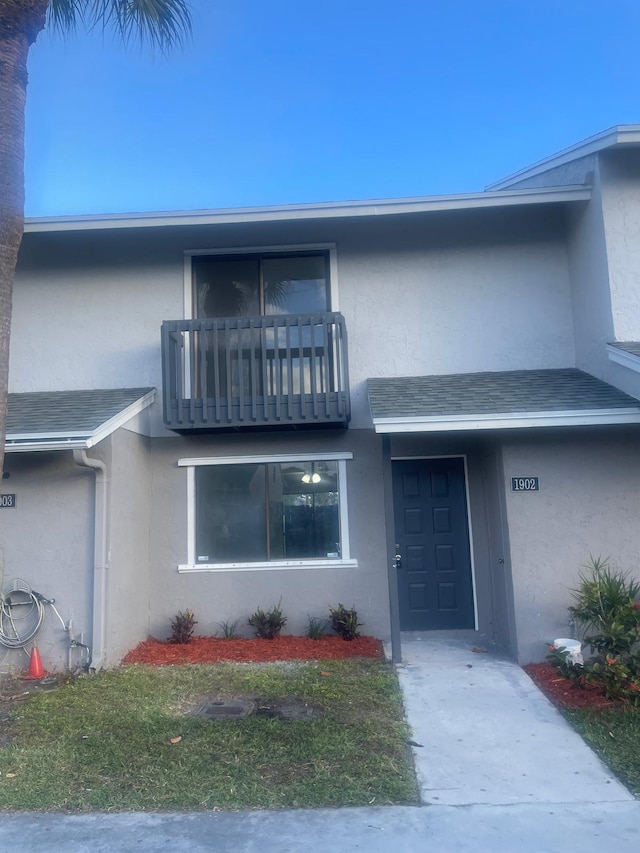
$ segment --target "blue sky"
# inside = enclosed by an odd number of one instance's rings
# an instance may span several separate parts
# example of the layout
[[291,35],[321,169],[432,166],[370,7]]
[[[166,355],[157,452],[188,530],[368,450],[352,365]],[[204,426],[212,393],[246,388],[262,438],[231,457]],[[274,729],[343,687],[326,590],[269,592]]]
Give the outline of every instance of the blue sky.
[[31,52],[27,115],[26,178],[27,216],[211,208],[473,192],[523,166],[615,124],[640,122],[640,3],[633,0],[419,0],[192,0],[194,27],[191,42],[166,60],[136,46],[125,50],[107,35],[79,33],[67,39],[44,32]]

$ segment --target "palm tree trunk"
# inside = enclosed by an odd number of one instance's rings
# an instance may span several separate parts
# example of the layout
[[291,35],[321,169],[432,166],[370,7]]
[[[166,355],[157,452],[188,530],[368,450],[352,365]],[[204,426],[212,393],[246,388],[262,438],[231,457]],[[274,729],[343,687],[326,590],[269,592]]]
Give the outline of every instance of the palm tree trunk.
[[0,470],[3,469],[6,423],[9,363],[9,348],[13,290],[17,257],[22,238],[24,225],[24,138],[28,51],[44,25],[49,0],[0,0]]

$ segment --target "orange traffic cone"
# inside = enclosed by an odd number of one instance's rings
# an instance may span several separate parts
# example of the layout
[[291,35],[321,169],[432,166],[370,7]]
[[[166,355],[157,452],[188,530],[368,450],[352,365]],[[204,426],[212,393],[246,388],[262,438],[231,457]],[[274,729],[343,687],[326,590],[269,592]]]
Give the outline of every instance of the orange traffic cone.
[[43,667],[40,655],[38,649],[34,646],[31,652],[29,670],[28,675],[22,677],[27,680],[37,680],[45,677],[46,673]]

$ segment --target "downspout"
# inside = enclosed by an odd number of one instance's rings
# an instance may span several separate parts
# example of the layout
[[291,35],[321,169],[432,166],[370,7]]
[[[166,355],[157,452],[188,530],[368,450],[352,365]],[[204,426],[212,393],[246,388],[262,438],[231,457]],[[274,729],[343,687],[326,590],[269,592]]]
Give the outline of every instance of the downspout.
[[94,538],[93,612],[92,617],[92,639],[91,643],[92,653],[89,669],[95,671],[101,669],[105,664],[108,557],[109,553],[108,540],[108,490],[109,480],[105,463],[100,460],[88,457],[85,449],[74,449],[73,454],[74,462],[80,466],[95,470]]

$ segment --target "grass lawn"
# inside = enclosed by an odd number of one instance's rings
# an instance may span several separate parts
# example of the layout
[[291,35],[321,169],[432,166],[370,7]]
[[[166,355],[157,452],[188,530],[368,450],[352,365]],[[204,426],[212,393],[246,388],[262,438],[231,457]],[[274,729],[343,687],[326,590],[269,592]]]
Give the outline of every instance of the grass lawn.
[[[72,681],[49,692],[30,696],[26,701],[9,703],[8,721],[4,721],[0,751],[0,809],[50,811],[267,808],[410,804],[418,801],[399,688],[392,668],[384,662],[359,659],[308,663],[199,665],[156,668],[138,665]],[[194,708],[205,699],[256,698],[262,703],[299,701],[317,711],[314,719],[288,720],[251,716],[241,719],[208,721],[193,715]]]
[[615,708],[610,710],[564,710],[563,714],[601,758],[630,790],[636,795],[640,795],[640,709],[621,709]]

